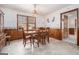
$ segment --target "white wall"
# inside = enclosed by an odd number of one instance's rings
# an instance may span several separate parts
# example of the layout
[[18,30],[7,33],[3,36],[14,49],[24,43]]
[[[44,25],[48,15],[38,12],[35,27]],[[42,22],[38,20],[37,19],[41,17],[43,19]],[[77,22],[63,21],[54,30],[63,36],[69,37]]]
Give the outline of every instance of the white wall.
[[[46,23],[46,26],[53,28],[58,28],[59,30],[60,26],[60,13],[64,12],[77,8],[79,8],[79,5],[71,5],[66,7],[65,7],[57,11],[53,12],[48,15],[47,15],[45,19],[49,18],[50,22],[51,23]],[[53,18],[54,17],[55,17],[55,21],[53,22],[51,22]]]
[[[5,15],[4,16],[4,27],[17,28],[17,14],[25,15],[30,16],[32,15],[30,14],[19,11],[7,8],[0,7],[0,11],[1,9]],[[37,27],[41,26],[45,26],[44,25],[43,21],[44,23],[44,18],[40,16],[39,15],[36,21],[37,23],[36,22],[37,26]],[[40,20],[41,20],[41,21],[40,22]]]
[[36,19],[36,27],[45,27],[46,26],[46,22],[43,16],[38,16]]

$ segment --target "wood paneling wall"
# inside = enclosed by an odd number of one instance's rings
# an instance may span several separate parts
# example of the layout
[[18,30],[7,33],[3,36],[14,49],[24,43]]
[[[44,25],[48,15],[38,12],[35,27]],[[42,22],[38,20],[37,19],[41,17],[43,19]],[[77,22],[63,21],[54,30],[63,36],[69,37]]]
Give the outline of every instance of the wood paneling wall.
[[18,29],[5,29],[4,32],[11,36],[11,40],[22,39],[23,37],[23,32],[21,31],[16,30]]
[[62,34],[61,29],[52,29],[52,27],[49,31],[50,37],[55,38],[61,40],[62,40]]
[[[21,31],[16,30],[18,29],[9,29],[5,31],[11,35],[11,40],[22,39],[23,37],[23,32]],[[60,29],[56,29],[50,28],[49,31],[50,37],[53,38],[60,40],[62,40],[62,30]],[[79,28],[77,31],[77,45],[79,45]]]
[[[23,36],[22,31],[18,31],[17,29],[9,29],[5,31],[8,33],[9,33],[10,36],[11,34],[11,40],[21,39]],[[62,29],[51,29],[53,28],[49,29],[49,31],[50,37],[55,38],[61,40],[62,38],[61,33],[62,35],[61,30]]]

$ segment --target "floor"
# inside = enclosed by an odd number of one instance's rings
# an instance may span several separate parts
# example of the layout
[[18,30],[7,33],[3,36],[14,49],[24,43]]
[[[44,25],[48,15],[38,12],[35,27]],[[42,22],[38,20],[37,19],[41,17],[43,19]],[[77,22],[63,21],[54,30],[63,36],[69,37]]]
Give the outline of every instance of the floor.
[[70,43],[77,44],[77,37],[74,35],[69,35],[69,37],[65,39],[62,40]]
[[41,45],[40,43],[40,47],[37,47],[37,45],[33,46],[34,45],[27,44],[25,48],[23,45],[23,44],[22,40],[16,40],[11,42],[9,46],[9,44],[6,45],[8,46],[6,46],[2,49],[1,53],[8,53],[10,55],[79,55],[79,46],[74,45],[76,44],[72,44],[65,42],[61,41],[51,38],[50,39],[50,43],[45,44],[47,45]]

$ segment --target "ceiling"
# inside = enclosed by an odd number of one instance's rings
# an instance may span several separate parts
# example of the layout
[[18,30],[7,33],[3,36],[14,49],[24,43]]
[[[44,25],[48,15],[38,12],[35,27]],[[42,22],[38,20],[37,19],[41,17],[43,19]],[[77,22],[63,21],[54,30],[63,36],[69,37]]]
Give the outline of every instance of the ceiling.
[[[36,8],[39,15],[46,15],[50,13],[65,7],[71,5],[69,4],[37,4],[37,7]],[[34,8],[33,4],[0,4],[0,7],[4,7],[17,10],[28,13],[32,14],[33,6]]]

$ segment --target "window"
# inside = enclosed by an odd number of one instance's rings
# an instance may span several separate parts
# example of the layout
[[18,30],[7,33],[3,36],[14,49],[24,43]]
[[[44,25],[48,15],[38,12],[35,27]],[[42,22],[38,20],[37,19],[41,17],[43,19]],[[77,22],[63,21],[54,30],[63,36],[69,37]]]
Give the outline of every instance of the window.
[[34,30],[36,27],[36,18],[34,17],[22,15],[17,15],[17,27],[18,29],[23,28],[25,30]]
[[28,30],[32,30],[36,29],[36,18],[34,17],[28,16]]

